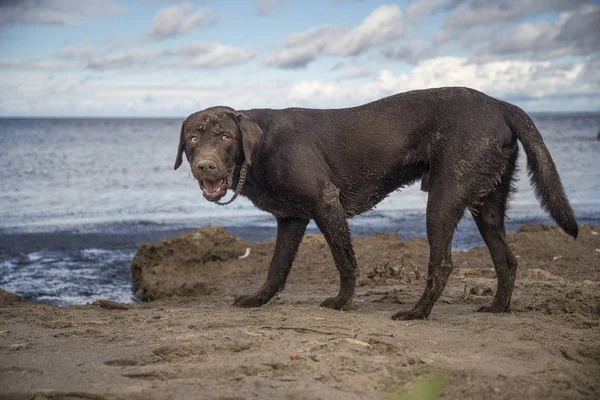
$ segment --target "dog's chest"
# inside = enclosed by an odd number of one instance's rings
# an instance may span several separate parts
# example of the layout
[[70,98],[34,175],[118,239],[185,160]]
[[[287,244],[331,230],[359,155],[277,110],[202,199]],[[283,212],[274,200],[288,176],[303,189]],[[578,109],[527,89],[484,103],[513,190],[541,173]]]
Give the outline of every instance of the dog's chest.
[[258,208],[270,213],[279,218],[303,218],[310,219],[310,213],[305,204],[301,204],[295,197],[285,193],[278,193],[262,188],[254,188],[243,194]]

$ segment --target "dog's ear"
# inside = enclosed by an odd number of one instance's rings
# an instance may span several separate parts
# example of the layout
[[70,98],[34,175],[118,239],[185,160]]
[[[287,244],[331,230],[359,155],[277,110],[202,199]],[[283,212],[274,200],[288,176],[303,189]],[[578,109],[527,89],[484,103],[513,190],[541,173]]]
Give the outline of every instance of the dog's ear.
[[251,166],[260,141],[263,135],[263,131],[257,124],[244,114],[240,113],[236,113],[236,119],[242,134],[242,144],[246,163]]
[[184,134],[184,130],[185,120],[182,124],[180,133],[180,137],[177,154],[175,162],[174,169],[176,170],[181,166],[182,162],[182,158],[185,145]]

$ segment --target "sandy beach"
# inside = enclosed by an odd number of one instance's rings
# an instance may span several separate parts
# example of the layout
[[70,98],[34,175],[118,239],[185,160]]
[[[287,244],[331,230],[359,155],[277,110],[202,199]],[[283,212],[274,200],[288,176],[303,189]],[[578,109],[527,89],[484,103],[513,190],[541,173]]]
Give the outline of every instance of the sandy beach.
[[[600,0],[555,1],[429,0],[304,0],[202,1],[183,0],[0,0],[0,379],[0,400],[317,400],[356,399],[399,400],[600,400]],[[499,290],[486,240],[493,251],[503,280]],[[303,238],[284,289],[282,284],[302,232]],[[240,308],[233,303],[256,305],[272,295],[279,290],[262,308]],[[341,281],[356,280],[355,292],[346,284],[337,298]],[[391,316],[401,316],[426,319],[396,322]],[[273,258],[270,283],[260,292]],[[432,274],[426,291],[430,246]],[[322,231],[332,244],[339,271]],[[277,233],[280,239],[277,257],[273,256]],[[508,235],[502,238],[500,218]]]
[[[161,280],[182,290],[176,279],[187,279],[186,296],[163,292],[156,300],[135,304],[100,302],[84,306],[61,307],[26,303],[4,291],[0,297],[0,397],[10,399],[174,399],[195,398],[218,399],[278,398],[301,399],[387,399],[399,392],[409,392],[422,377],[439,376],[444,378],[443,399],[599,398],[600,386],[600,228],[582,225],[576,241],[557,229],[541,225],[529,225],[508,237],[520,265],[510,314],[481,314],[474,310],[491,302],[496,286],[495,276],[486,247],[453,253],[455,269],[445,291],[428,320],[403,322],[389,319],[394,312],[411,307],[423,291],[428,252],[425,238],[412,238],[404,241],[392,233],[353,238],[361,275],[353,305],[343,312],[320,308],[319,302],[337,291],[337,272],[321,235],[306,235],[285,291],[263,308],[245,309],[230,306],[235,295],[249,293],[258,288],[264,278],[275,239],[252,244],[213,227],[142,247],[133,265],[156,258],[155,266],[142,266],[146,287],[160,289]],[[192,242],[175,260],[181,268],[165,275],[149,276],[170,265],[169,246]],[[209,250],[218,255],[200,260],[194,257],[208,241],[194,238],[213,237]],[[219,251],[237,252],[247,246],[252,250],[246,258],[222,258]],[[221,250],[213,243],[237,242]]]

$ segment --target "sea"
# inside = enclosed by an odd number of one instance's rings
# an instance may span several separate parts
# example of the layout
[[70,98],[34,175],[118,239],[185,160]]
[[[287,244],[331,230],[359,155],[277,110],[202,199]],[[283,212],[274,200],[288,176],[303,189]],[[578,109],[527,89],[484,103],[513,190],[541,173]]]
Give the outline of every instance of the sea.
[[[244,197],[223,208],[204,200],[186,162],[178,171],[173,170],[182,119],[122,119],[2,118],[0,122],[0,288],[20,295],[26,301],[62,305],[85,304],[101,298],[123,302],[137,302],[131,291],[130,263],[138,248],[145,242],[155,242],[178,233],[211,225],[222,226],[231,233],[253,241],[260,241],[276,235],[275,217],[258,210]],[[540,130],[556,164],[579,223],[600,225],[600,127],[600,113],[532,114],[533,119]],[[391,194],[373,210],[349,220],[353,235],[367,235],[377,232],[392,232],[406,238],[425,235],[425,207],[427,196],[417,184]],[[541,208],[533,193],[526,171],[526,158],[521,150],[518,191],[513,198],[507,221],[507,229],[514,231],[525,223],[554,223]],[[454,250],[465,250],[483,243],[472,219],[466,216],[456,229],[453,244]],[[307,231],[319,232],[312,222]]]

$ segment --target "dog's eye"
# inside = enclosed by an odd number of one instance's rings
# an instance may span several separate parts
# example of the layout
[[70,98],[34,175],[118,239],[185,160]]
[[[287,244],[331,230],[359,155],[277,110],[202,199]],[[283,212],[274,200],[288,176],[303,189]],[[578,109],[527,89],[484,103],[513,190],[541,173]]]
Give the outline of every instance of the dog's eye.
[[225,134],[221,136],[221,140],[226,141],[232,140],[230,139],[232,138],[228,135],[225,135]]
[[197,143],[198,140],[196,136],[193,136],[189,138],[189,142],[193,144]]

